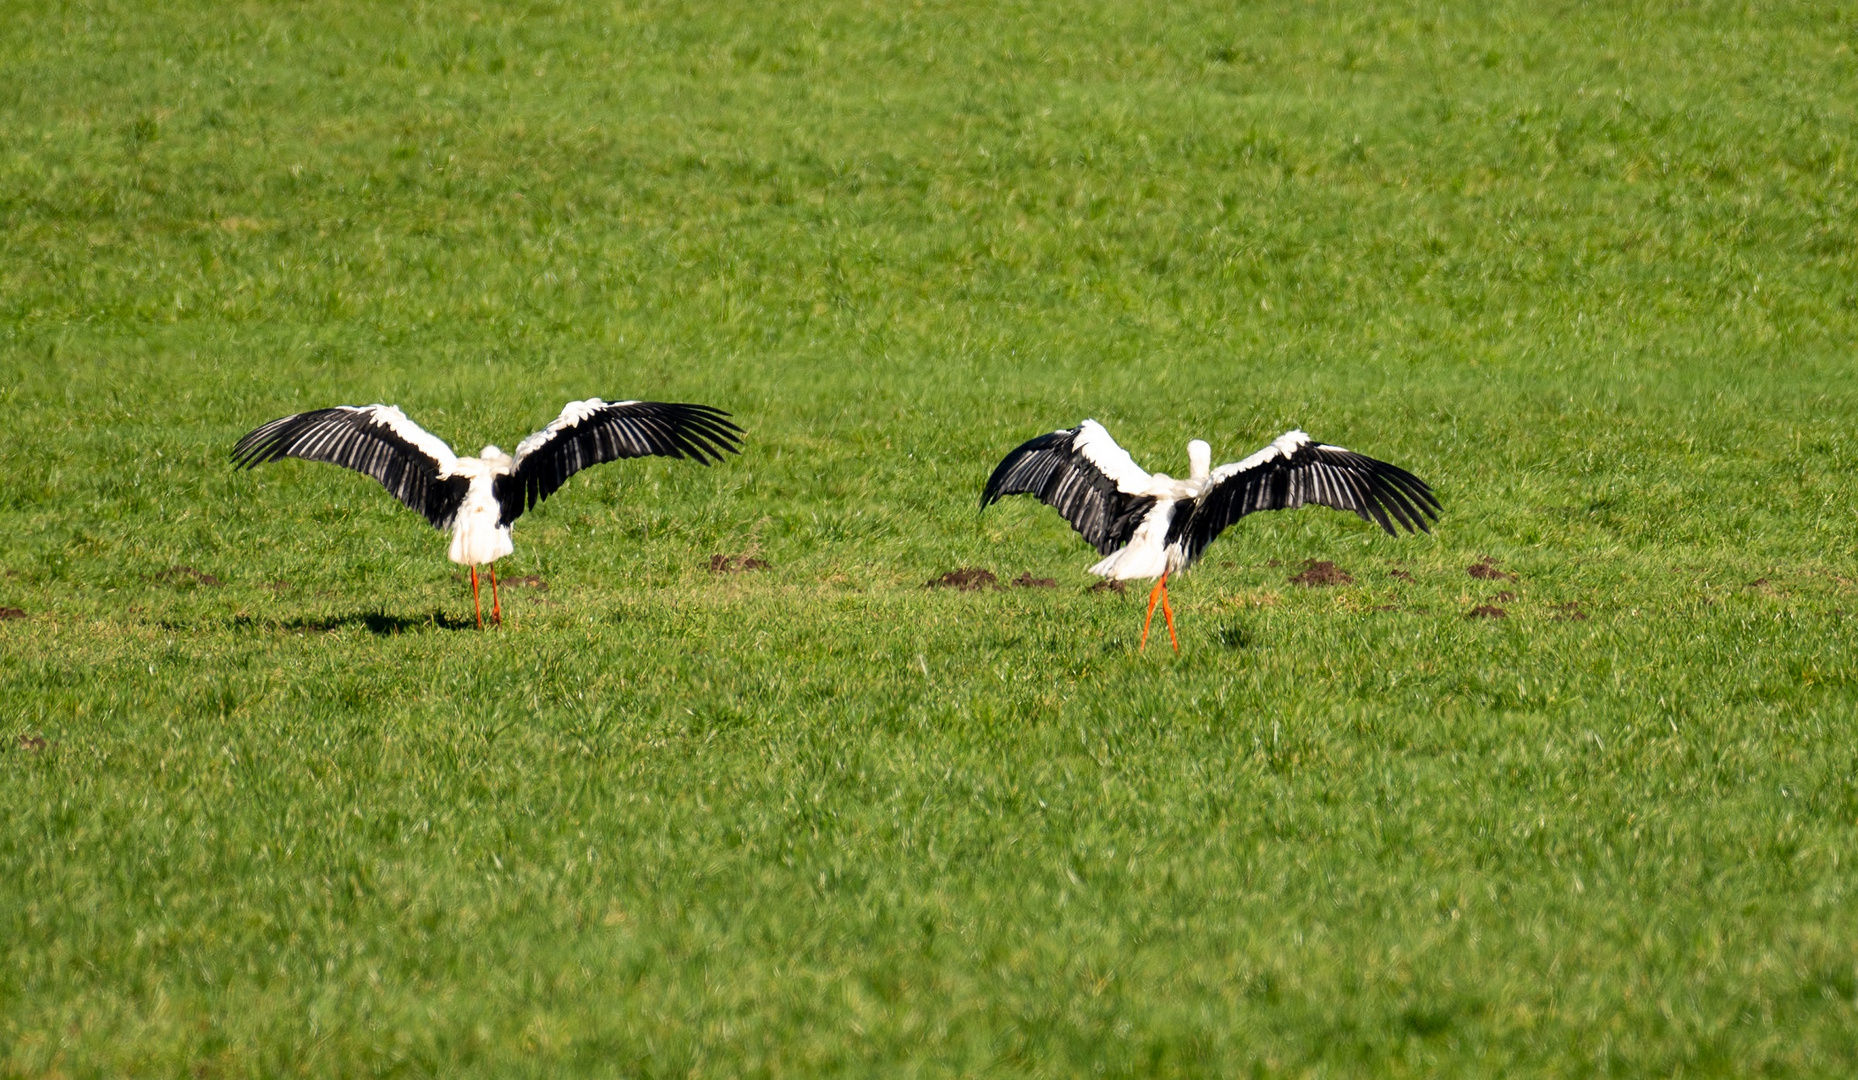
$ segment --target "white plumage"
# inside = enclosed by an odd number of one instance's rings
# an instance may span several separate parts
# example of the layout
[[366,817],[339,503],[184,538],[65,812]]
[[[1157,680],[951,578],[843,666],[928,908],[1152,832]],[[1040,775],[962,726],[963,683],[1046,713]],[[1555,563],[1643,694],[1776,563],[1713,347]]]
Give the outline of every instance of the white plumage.
[[[287,457],[337,464],[372,476],[405,505],[423,514],[434,527],[451,532],[448,558],[471,569],[475,605],[478,587],[477,569],[513,553],[511,526],[516,518],[560,487],[568,477],[588,466],[618,459],[650,455],[692,459],[705,466],[739,450],[740,430],[723,411],[704,405],[638,401],[607,402],[592,398],[569,403],[549,426],[520,441],[514,457],[488,445],[475,457],[458,457],[445,442],[421,428],[393,405],[340,406],[287,416],[264,425],[243,437],[231,453],[236,467],[246,468]],[[500,599],[492,568],[493,618],[500,623]]]
[[1158,599],[1178,650],[1166,587],[1166,576],[1186,570],[1224,529],[1249,513],[1315,504],[1350,511],[1394,534],[1396,523],[1410,531],[1428,529],[1428,519],[1436,519],[1439,506],[1428,485],[1403,469],[1336,446],[1318,443],[1300,430],[1292,430],[1243,460],[1211,469],[1211,447],[1201,439],[1188,442],[1189,477],[1182,481],[1161,473],[1149,474],[1093,419],[1077,426],[1033,438],[1007,455],[989,478],[980,502],[983,509],[1007,494],[1033,494],[1059,511],[1103,557],[1089,572],[1111,580],[1159,578],[1151,593],[1143,643]]
[[495,479],[514,472],[516,460],[500,452],[496,446],[487,446],[478,457],[459,458],[449,475],[464,477],[469,482],[464,499],[454,517],[448,558],[455,563],[472,567],[489,564],[514,552],[510,526],[501,522],[502,508],[495,495]]

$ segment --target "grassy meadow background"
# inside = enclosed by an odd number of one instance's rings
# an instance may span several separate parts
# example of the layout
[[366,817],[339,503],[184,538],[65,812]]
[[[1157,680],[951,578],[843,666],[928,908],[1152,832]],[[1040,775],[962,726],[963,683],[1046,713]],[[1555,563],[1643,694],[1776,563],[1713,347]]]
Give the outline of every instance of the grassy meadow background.
[[[1849,1075],[1858,1064],[1858,664],[1858,439],[1858,14],[1849,4],[1303,3],[23,3],[0,17],[0,568],[0,672],[0,1076],[819,1076]],[[1152,469],[1181,473],[1192,436],[1232,461],[1291,426],[1402,464],[1434,483],[1446,510],[1434,536],[1396,539],[1323,509],[1244,520],[1173,590],[1186,648],[1136,651],[1144,593],[1087,593],[1090,552],[1051,511],[1022,499],[976,514],[986,472],[1019,440],[1094,415]],[[507,622],[481,635],[443,539],[364,477],[297,462],[234,475],[225,457],[240,433],[287,411],[389,401],[462,450],[513,442],[587,395],[703,401],[732,410],[749,433],[743,455],[712,469],[652,460],[586,471],[517,527]],[[1058,584],[964,593],[921,585],[964,565]],[[1309,558],[1336,561],[1355,583],[1306,589],[1287,581]],[[768,569],[713,575],[713,554],[761,557]],[[1515,580],[1466,573],[1487,557]]]

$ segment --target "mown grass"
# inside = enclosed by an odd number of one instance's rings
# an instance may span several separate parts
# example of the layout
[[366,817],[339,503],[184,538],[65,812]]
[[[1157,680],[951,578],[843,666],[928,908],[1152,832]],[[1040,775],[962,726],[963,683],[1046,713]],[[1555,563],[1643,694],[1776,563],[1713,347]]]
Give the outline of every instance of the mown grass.
[[[1844,5],[866,5],[809,1],[759,9],[703,4],[13,5],[0,25],[0,603],[27,616],[0,622],[0,1072],[9,1075],[1750,1075],[1848,1075],[1858,1056],[1853,467],[1858,21]],[[1043,507],[973,508],[987,469],[1020,439],[1096,415],[1152,468],[1179,472],[1195,435],[1230,461],[1291,425],[1403,464],[1435,483],[1447,510],[1434,538],[1392,539],[1324,510],[1246,520],[1175,591],[1187,649],[1136,651],[1141,597],[1086,593],[1090,553]],[[648,461],[589,471],[519,524],[509,622],[479,635],[441,539],[363,478],[294,462],[235,476],[224,458],[236,436],[276,414],[327,403],[393,401],[461,449],[511,444],[576,396],[711,401],[750,429],[744,455],[712,470]],[[971,594],[920,588],[964,564],[1060,584]],[[1337,561],[1356,583],[1308,590],[1286,582],[1307,558]],[[714,554],[759,554],[769,570],[711,575]],[[1516,580],[1467,575],[1486,556]]]

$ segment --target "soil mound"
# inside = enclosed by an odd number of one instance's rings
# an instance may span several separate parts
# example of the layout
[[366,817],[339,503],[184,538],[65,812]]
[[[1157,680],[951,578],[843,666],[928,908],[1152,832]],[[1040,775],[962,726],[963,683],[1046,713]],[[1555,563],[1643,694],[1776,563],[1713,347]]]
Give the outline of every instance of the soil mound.
[[1311,559],[1304,562],[1304,570],[1288,579],[1291,584],[1306,587],[1319,587],[1352,584],[1355,579],[1348,573],[1333,562]]
[[925,583],[924,588],[954,588],[964,592],[1001,588],[994,574],[985,569],[973,567],[962,567],[944,574]]

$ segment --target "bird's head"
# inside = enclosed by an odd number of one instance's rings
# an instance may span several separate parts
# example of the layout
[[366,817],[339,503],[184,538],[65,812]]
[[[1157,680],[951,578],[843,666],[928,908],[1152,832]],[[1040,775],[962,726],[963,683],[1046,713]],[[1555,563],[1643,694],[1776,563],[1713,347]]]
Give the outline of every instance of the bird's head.
[[1189,442],[1187,447],[1190,466],[1190,479],[1197,481],[1204,481],[1210,476],[1211,466],[1211,447],[1206,441],[1196,439]]

